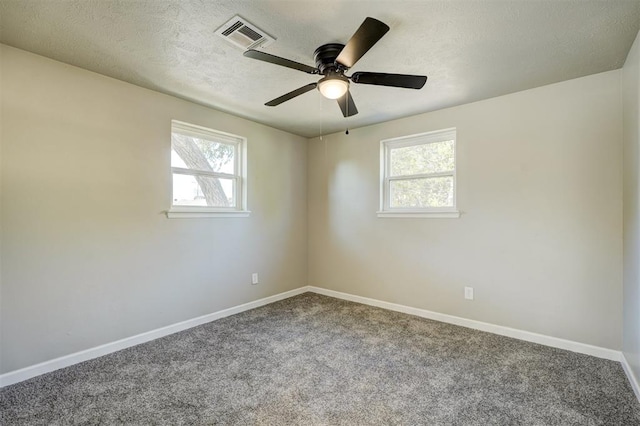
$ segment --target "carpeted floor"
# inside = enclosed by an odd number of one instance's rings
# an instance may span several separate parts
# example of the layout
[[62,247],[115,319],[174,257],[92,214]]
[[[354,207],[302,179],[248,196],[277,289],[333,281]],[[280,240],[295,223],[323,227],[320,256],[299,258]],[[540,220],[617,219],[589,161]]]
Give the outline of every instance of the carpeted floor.
[[619,363],[587,356],[322,296],[309,293],[220,320],[39,377],[0,390],[1,425],[110,424],[325,425],[640,425],[640,407]]

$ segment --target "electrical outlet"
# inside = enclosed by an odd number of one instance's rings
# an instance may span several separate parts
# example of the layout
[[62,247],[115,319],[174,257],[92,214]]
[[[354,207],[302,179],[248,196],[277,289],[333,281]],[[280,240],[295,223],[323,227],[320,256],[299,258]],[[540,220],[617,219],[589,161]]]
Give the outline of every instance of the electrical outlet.
[[464,290],[464,295],[465,299],[469,300],[473,300],[474,298],[474,289],[471,287],[465,287]]
[[252,284],[255,285],[259,283],[259,280],[258,273],[253,273],[252,276]]

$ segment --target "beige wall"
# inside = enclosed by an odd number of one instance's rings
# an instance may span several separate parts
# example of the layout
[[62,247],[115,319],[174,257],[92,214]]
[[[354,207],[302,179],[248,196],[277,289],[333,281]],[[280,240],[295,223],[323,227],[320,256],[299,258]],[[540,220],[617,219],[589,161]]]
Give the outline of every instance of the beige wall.
[[623,131],[624,135],[624,313],[623,352],[636,377],[640,379],[640,217],[640,176],[639,172],[640,164],[640,107],[640,32],[629,53],[622,71],[623,75],[622,91],[623,95],[624,123]]
[[[308,284],[615,349],[622,347],[622,131],[621,74],[634,76],[637,95],[638,40],[623,71],[614,71],[440,111],[311,140],[306,139],[8,47],[0,46],[2,109],[0,119],[0,236],[0,374]],[[204,219],[167,219],[163,213],[170,203],[169,139],[171,118],[248,137],[250,218]],[[379,140],[450,127],[458,128],[458,205],[463,215],[458,219],[378,219]],[[625,350],[638,368],[638,274],[626,282],[625,322]],[[637,98],[625,94],[626,104],[636,105],[635,120],[625,108],[626,147],[636,151],[631,170],[637,192]],[[637,271],[637,252],[626,250],[625,273]],[[475,301],[463,300],[463,286],[475,287]],[[250,273],[260,272],[261,284],[250,286]],[[637,230],[637,216],[624,224]],[[629,122],[636,133],[634,139],[628,139]],[[636,251],[638,238],[625,241]],[[626,192],[625,200],[638,200]]]
[[[308,151],[309,247],[309,284],[335,290],[619,350],[622,342],[622,114],[620,98],[620,74],[617,70],[483,101],[359,129],[311,140]],[[458,206],[463,215],[458,219],[385,219],[376,217],[379,201],[379,142],[383,139],[453,127],[457,127],[458,183]],[[463,286],[475,287],[475,301],[463,300]]]
[[[1,46],[1,110],[1,219],[2,245],[1,330],[0,373],[6,372],[305,285],[307,280],[306,205],[306,139],[9,47]],[[248,137],[248,204],[252,213],[249,218],[203,219],[167,219],[163,213],[169,206],[171,194],[170,155],[170,119],[176,119]],[[260,285],[251,286],[251,272],[260,273]]]

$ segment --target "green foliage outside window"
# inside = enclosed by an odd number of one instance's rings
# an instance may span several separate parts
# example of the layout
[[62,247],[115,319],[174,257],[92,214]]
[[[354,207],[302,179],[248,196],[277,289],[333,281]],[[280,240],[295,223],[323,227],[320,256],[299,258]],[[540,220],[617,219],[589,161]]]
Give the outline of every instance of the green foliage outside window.
[[407,176],[407,179],[394,179],[390,181],[390,194],[389,202],[391,208],[421,208],[453,206],[453,176],[428,176],[434,174],[453,172],[455,168],[454,141],[448,141],[436,142],[390,149],[390,177],[396,177]]

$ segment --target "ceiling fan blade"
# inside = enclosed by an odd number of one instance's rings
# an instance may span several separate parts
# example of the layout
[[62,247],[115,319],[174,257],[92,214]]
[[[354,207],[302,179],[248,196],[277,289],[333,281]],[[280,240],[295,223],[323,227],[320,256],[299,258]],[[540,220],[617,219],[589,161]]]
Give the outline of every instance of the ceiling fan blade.
[[247,50],[242,54],[246,57],[263,61],[286,67],[294,69],[305,72],[311,74],[318,74],[318,70],[316,68],[300,63],[273,55],[261,51],[253,50]]
[[288,93],[272,100],[264,104],[267,106],[276,106],[293,98],[303,94],[307,92],[316,88],[318,83],[311,83]]
[[349,69],[389,31],[389,26],[380,21],[370,17],[367,17],[342,50],[335,60]]
[[343,96],[337,99],[337,101],[342,111],[344,118],[349,117],[358,114],[358,111],[351,95],[350,91],[347,91]]
[[350,78],[353,83],[377,85],[397,87],[404,88],[421,89],[427,81],[427,76],[395,74],[364,72],[355,72]]

